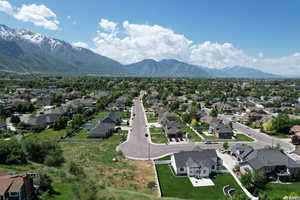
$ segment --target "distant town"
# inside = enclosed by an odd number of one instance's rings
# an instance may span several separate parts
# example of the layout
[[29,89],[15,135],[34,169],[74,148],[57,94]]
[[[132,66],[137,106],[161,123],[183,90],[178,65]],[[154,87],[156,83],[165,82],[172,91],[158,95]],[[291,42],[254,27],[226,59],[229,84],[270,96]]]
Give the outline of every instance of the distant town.
[[87,76],[81,77],[13,75],[4,74],[0,80],[0,200],[25,200],[29,199],[54,200],[64,199],[87,200],[117,200],[196,199],[271,200],[300,198],[300,80],[283,79],[161,78],[128,78]]

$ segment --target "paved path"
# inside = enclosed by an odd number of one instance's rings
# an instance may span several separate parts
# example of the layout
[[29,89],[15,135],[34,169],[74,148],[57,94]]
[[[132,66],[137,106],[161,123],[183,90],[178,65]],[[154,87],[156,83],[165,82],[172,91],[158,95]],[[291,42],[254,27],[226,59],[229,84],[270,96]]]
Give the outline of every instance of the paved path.
[[[197,143],[179,144],[155,144],[151,143],[148,127],[146,127],[146,122],[144,109],[141,101],[142,93],[135,101],[133,107],[133,120],[131,121],[132,129],[128,134],[128,140],[117,147],[126,157],[133,159],[145,160],[157,158],[169,154],[176,152],[183,151],[187,151],[191,150],[197,146],[205,149],[210,148],[216,149],[221,147],[224,143],[212,144]],[[256,142],[248,143],[255,148],[262,148],[266,146],[279,143],[285,151],[291,151],[293,148],[293,146],[286,142],[275,139],[266,135],[267,134],[260,133],[248,127],[238,123],[234,123],[234,128],[249,135],[257,140]],[[237,142],[229,142],[229,145],[232,145]],[[148,138],[145,136],[146,132],[149,136]]]

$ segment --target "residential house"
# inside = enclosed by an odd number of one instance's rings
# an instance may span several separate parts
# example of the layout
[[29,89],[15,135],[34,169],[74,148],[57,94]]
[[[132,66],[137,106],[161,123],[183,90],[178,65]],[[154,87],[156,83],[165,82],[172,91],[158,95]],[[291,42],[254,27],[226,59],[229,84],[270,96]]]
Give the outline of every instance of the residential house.
[[214,135],[220,139],[232,139],[232,138],[234,134],[232,128],[228,125],[223,124],[223,123],[219,121],[215,123],[211,123],[210,125],[209,132]]
[[115,130],[115,125],[112,123],[99,123],[95,128],[91,129],[91,130],[88,137],[91,138],[107,138],[113,135],[113,134]]
[[175,175],[181,176],[185,176],[199,178],[205,178],[209,177],[212,173],[217,173],[220,167],[222,162],[221,161],[218,157],[215,149],[201,149],[197,147],[191,151],[183,151],[178,153],[174,153],[171,157],[171,165]]
[[41,115],[33,116],[29,116],[23,119],[22,117],[21,120],[27,127],[34,127],[47,128],[47,127],[52,125],[55,121],[59,119],[60,115],[58,114],[39,114]]
[[231,146],[229,149],[230,152],[232,156],[236,157],[239,162],[240,162],[244,161],[247,156],[254,150],[251,146],[243,144],[238,144]]
[[109,123],[117,125],[119,125],[122,121],[121,117],[116,113],[114,112],[110,112],[108,116],[104,117],[101,121],[103,123]]
[[28,175],[11,175],[7,173],[0,173],[0,200],[27,200],[32,198],[34,194],[34,192],[33,179]]
[[245,152],[240,155],[244,155],[240,161],[240,168],[242,173],[249,171],[259,171],[265,174],[269,178],[273,179],[288,180],[293,179],[294,175],[298,173],[300,169],[300,165],[294,160],[284,153],[280,151],[272,149],[259,149],[251,151],[249,150],[243,151]]
[[97,127],[92,128],[90,131],[89,138],[107,138],[111,136],[112,136],[116,129],[116,125],[119,125],[122,121],[121,117],[117,114],[113,112],[112,111],[109,115],[103,118],[100,123],[95,126]]

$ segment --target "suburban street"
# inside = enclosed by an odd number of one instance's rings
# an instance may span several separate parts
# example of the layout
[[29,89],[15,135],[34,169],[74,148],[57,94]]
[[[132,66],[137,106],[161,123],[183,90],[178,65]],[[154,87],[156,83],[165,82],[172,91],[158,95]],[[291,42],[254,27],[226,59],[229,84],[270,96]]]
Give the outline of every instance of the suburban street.
[[[221,148],[224,143],[208,144],[204,144],[203,142],[183,144],[154,144],[149,141],[150,133],[146,125],[145,112],[141,100],[142,95],[136,99],[134,103],[133,108],[132,131],[129,131],[127,141],[119,145],[118,149],[127,157],[132,159],[145,160],[161,157],[168,154],[181,151],[187,151],[191,150],[195,147],[198,146],[205,149],[210,148]],[[276,138],[271,137],[265,134],[259,132],[244,125],[238,123],[234,123],[234,127],[235,129],[248,135],[257,140],[248,144],[255,148],[262,148],[266,146],[276,145],[278,142],[284,150],[288,152],[293,151],[293,146],[287,142]],[[231,120],[224,116],[221,118],[224,120]],[[237,142],[229,142],[229,145],[232,145]],[[148,137],[145,136],[148,135]]]

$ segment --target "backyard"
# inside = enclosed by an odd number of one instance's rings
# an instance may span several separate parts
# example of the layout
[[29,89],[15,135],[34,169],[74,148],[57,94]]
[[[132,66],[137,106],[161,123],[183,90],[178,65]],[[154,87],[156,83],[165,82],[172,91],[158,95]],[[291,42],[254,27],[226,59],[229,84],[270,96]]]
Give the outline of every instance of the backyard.
[[266,184],[266,185],[262,193],[266,193],[270,199],[281,199],[285,196],[287,196],[294,192],[296,192],[299,196],[300,181],[290,184],[286,184],[270,183]]
[[158,175],[162,194],[163,197],[174,197],[188,199],[200,199],[207,200],[216,199],[220,200],[225,199],[229,199],[223,195],[223,186],[229,185],[237,189],[237,191],[241,192],[240,188],[233,178],[229,173],[216,175],[212,180],[216,186],[197,187],[193,187],[190,181],[187,177],[175,177],[172,173],[168,165],[156,165]]

